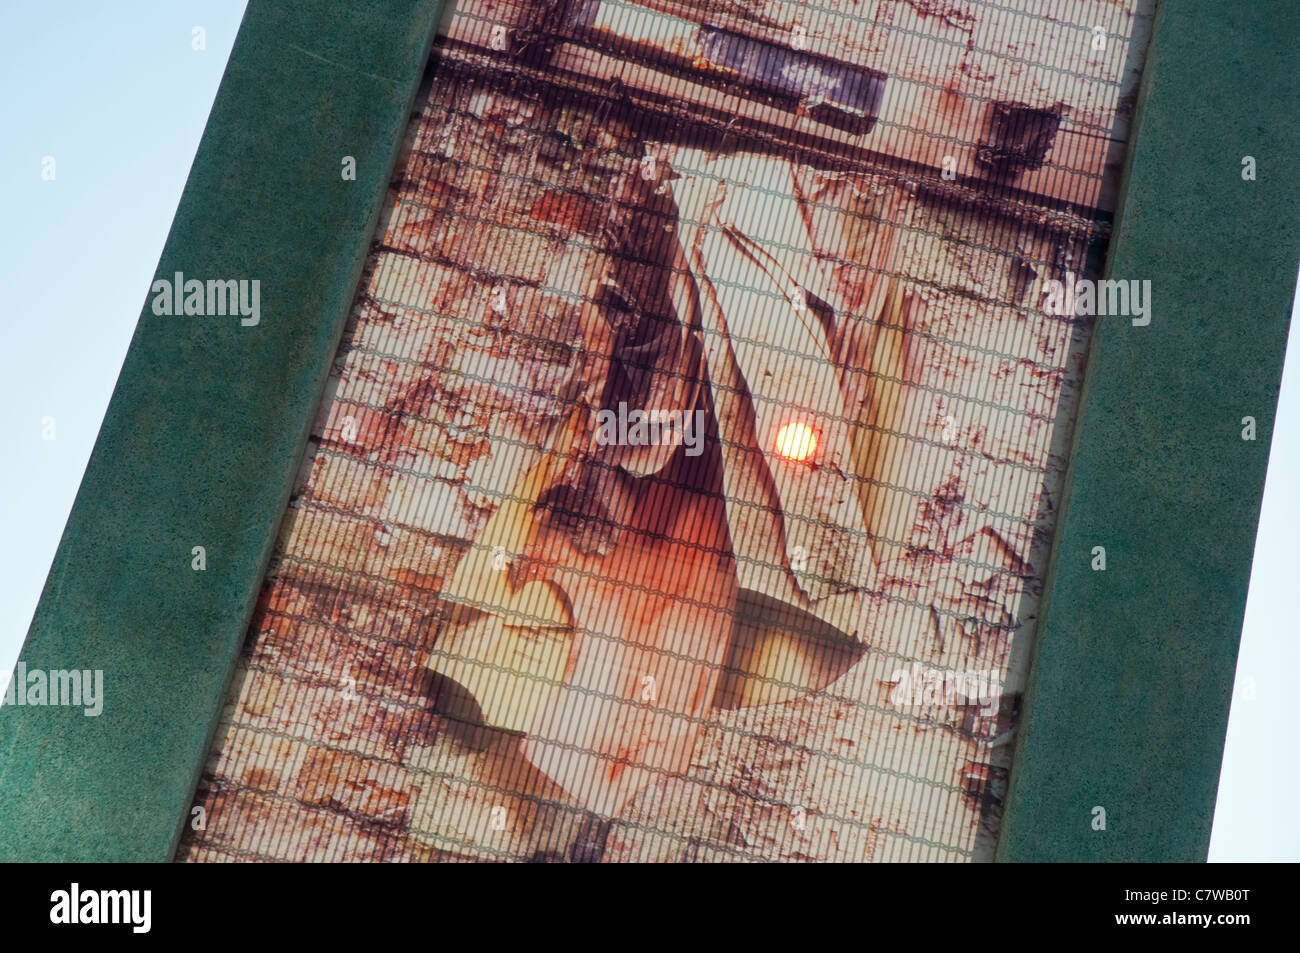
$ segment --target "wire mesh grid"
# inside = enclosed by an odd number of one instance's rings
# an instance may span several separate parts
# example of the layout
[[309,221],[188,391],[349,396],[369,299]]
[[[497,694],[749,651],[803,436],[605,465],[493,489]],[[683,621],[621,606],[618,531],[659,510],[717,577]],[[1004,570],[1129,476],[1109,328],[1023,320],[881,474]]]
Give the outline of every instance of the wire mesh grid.
[[[711,860],[986,860],[995,842],[1020,696],[1091,321],[1043,309],[1047,282],[1095,273],[1106,239],[1106,216],[1026,192],[1014,175],[953,179],[865,148],[847,153],[807,122],[806,104],[756,97],[786,125],[688,114],[690,74],[670,76],[667,101],[639,98],[636,72],[663,62],[596,37],[583,48],[618,54],[628,68],[599,95],[555,61],[519,53],[542,34],[513,28],[496,50],[502,4],[461,3],[448,22],[419,101],[199,792],[207,823],[185,835],[182,859],[707,861]],[[914,22],[854,23],[892,79],[943,29],[974,39],[984,18],[1013,12],[1047,30],[1039,5],[906,4]],[[1041,172],[1089,178],[1098,196],[1105,166],[1063,147]],[[733,18],[773,32],[757,3],[696,10],[702,24]],[[1115,103],[1123,80],[1065,73],[1073,93]],[[830,3],[799,15],[813,37],[834,36],[847,7]],[[961,144],[973,154],[991,133],[987,124]]]

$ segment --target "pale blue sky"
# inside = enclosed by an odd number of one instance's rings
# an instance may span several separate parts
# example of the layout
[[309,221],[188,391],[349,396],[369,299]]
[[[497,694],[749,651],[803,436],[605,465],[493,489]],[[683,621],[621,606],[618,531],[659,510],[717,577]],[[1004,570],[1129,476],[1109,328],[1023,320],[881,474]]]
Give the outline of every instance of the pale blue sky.
[[[0,37],[0,218],[0,295],[5,346],[0,355],[0,429],[7,453],[0,463],[0,525],[6,528],[0,558],[0,673],[15,663],[154,271],[243,12],[242,0],[127,0],[117,3],[5,0]],[[1294,753],[1291,672],[1300,672],[1300,645],[1290,596],[1300,578],[1300,369],[1293,334],[1273,445],[1211,851],[1211,860],[1300,860],[1300,819],[1293,806],[1300,775]],[[43,157],[55,157],[55,180],[41,180]],[[192,30],[204,28],[206,50],[192,49]],[[55,439],[42,439],[52,417]]]

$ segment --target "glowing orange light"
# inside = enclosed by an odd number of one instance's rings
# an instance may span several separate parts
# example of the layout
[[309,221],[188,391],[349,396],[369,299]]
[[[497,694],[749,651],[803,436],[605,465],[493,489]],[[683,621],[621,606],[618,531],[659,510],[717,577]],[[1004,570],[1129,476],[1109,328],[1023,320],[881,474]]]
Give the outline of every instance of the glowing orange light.
[[776,436],[775,447],[777,454],[792,461],[801,462],[812,456],[816,449],[818,436],[813,428],[803,422],[793,421],[781,426]]

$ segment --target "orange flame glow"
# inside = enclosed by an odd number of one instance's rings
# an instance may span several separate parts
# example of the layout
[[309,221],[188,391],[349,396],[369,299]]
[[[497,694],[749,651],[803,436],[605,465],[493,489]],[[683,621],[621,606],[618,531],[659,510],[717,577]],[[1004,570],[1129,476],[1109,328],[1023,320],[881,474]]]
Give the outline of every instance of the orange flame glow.
[[782,457],[795,462],[805,461],[811,457],[817,448],[818,436],[815,430],[807,424],[799,421],[792,421],[782,425],[776,435],[775,446],[776,453]]

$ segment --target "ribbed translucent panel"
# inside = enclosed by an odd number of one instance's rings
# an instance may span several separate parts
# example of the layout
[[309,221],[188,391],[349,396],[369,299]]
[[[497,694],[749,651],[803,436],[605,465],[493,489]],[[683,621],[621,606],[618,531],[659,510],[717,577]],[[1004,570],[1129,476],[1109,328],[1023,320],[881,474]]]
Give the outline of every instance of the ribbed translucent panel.
[[[992,856],[1090,332],[1108,298],[1082,294],[1103,257],[1150,5],[1120,2],[595,2],[516,4],[472,0],[449,13],[424,86],[199,793],[207,824],[186,834],[183,859],[620,861],[979,860]],[[1125,286],[1102,321],[1140,319],[1141,288]]]

